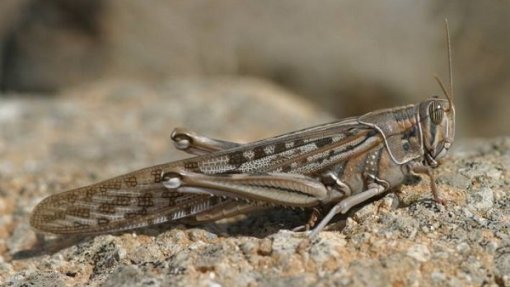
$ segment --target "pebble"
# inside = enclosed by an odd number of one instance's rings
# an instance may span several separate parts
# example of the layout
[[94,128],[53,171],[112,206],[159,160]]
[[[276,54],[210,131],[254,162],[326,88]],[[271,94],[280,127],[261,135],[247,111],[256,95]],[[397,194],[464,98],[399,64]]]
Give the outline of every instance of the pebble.
[[480,212],[486,212],[492,208],[494,204],[494,194],[492,189],[488,187],[482,187],[479,189],[471,191],[468,195],[468,204],[476,210]]
[[456,250],[461,254],[463,255],[467,255],[470,251],[471,249],[468,243],[464,242],[462,242],[456,246]]
[[506,277],[510,276],[510,244],[509,246],[505,246],[501,247],[496,250],[496,254],[494,259],[494,263],[496,267],[497,274],[501,277],[508,276]]
[[429,250],[426,246],[419,244],[415,244],[408,249],[406,254],[411,257],[420,262],[425,262],[429,260],[431,255],[430,251]]

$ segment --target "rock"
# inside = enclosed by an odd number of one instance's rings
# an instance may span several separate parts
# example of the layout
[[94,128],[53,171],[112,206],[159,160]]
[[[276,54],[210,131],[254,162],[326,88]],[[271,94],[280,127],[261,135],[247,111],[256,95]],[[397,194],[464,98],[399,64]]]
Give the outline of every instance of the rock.
[[460,254],[465,255],[469,253],[470,249],[470,248],[469,244],[465,242],[462,242],[456,246],[456,249]]
[[488,187],[482,187],[479,189],[471,192],[468,197],[468,203],[474,208],[478,211],[482,212],[486,212],[492,208],[493,207],[494,199],[494,195],[492,189]]
[[155,280],[154,278],[149,278],[140,270],[132,265],[127,266],[121,266],[112,272],[112,275],[108,277],[106,281],[104,282],[103,286],[112,286],[110,287],[119,286],[161,286],[159,280]]
[[496,273],[498,277],[495,279],[504,284],[504,286],[508,286],[510,283],[510,245],[509,245],[498,248],[496,251],[497,253],[494,259],[494,264],[496,267]]
[[407,252],[407,255],[411,257],[420,262],[425,262],[429,260],[431,255],[430,252],[426,246],[419,244],[417,244],[410,247]]
[[164,224],[133,231],[79,238],[47,236],[42,243],[28,224],[28,217],[35,204],[48,195],[146,166],[188,156],[174,150],[167,137],[174,126],[185,126],[202,133],[224,139],[246,142],[332,120],[305,101],[299,100],[279,88],[259,80],[227,78],[205,80],[187,78],[149,86],[133,82],[106,82],[65,91],[60,98],[0,98],[0,271],[0,282],[10,286],[40,285],[225,286],[375,286],[478,285],[509,286],[510,262],[510,200],[507,164],[504,155],[510,153],[510,138],[488,139],[473,144],[467,141],[458,145],[461,150],[453,151],[434,172],[438,177],[439,194],[448,201],[445,206],[433,202],[427,179],[416,181],[369,203],[362,204],[346,215],[338,215],[329,227],[313,239],[289,230],[307,221],[310,212],[277,208],[204,225]]

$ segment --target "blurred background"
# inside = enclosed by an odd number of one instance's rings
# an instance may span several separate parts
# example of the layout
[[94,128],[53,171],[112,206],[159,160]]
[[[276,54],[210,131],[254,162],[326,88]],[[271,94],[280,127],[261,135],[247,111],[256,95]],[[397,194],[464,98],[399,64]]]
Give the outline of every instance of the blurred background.
[[469,137],[508,135],[510,118],[510,1],[408,1],[404,0],[378,1],[287,0],[277,1],[202,0],[184,1],[153,0],[149,1],[126,0],[122,1],[102,0],[1,0],[0,5],[0,95],[36,95],[45,97],[60,94],[65,90],[96,82],[117,79],[151,83],[191,77],[245,77],[267,79],[339,118],[361,114],[375,109],[413,103],[434,95],[442,95],[433,78],[434,73],[447,81],[447,51],[445,42],[444,17],[448,17],[453,42],[457,120],[460,132]]

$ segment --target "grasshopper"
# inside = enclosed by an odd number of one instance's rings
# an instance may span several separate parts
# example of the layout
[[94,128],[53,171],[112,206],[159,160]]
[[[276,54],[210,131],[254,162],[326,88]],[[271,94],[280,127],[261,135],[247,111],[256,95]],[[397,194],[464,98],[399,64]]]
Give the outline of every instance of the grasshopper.
[[[40,202],[33,211],[30,220],[31,225],[40,231],[58,234],[95,234],[127,230],[170,221],[182,221],[192,223],[210,221],[272,207],[313,208],[309,223],[294,229],[301,230],[315,226],[309,235],[314,236],[324,228],[336,214],[344,214],[353,207],[401,185],[408,176],[415,174],[423,174],[429,177],[431,190],[435,200],[440,202],[432,170],[453,144],[455,129],[455,110],[453,101],[452,62],[450,39],[446,21],[449,69],[449,92],[437,75],[435,78],[447,99],[431,98],[417,104],[374,111],[358,117],[349,118],[246,144],[242,144],[209,138],[185,129],[175,129],[171,136],[177,148],[196,156],[190,158],[149,167],[94,184],[49,196]],[[317,208],[330,209],[317,225]]]

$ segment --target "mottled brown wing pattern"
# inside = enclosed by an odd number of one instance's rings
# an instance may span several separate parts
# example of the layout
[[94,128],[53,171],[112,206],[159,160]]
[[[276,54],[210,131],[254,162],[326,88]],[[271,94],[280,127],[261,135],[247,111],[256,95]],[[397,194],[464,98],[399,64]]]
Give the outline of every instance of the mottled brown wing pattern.
[[354,119],[348,119],[343,121],[323,125],[248,144],[226,151],[189,159],[185,162],[185,167],[193,171],[210,175],[223,174],[276,172],[291,173],[297,173],[307,175],[316,174],[330,165],[343,160],[350,155],[352,151],[371,145],[372,138],[378,133],[375,129],[359,123]]
[[90,234],[117,231],[136,228],[171,220],[175,220],[207,210],[210,206],[220,203],[224,198],[211,198],[206,195],[183,194],[170,191],[161,185],[162,166],[156,166],[88,186],[53,195],[43,200],[34,210],[30,219],[32,226],[42,231],[60,234]]
[[225,176],[242,173],[266,173],[271,172],[294,173],[313,176],[335,164],[349,159],[350,155],[369,148],[380,141],[375,130],[359,123],[354,118],[323,125],[244,145],[238,148],[151,167],[117,177],[95,184],[53,195],[45,199],[34,209],[31,219],[31,225],[42,231],[60,234],[91,234],[126,230],[188,217],[216,209],[227,216],[233,212],[223,210],[222,206],[231,205],[236,199],[198,194],[180,193],[166,189],[161,182],[163,174],[178,166],[200,173]]

